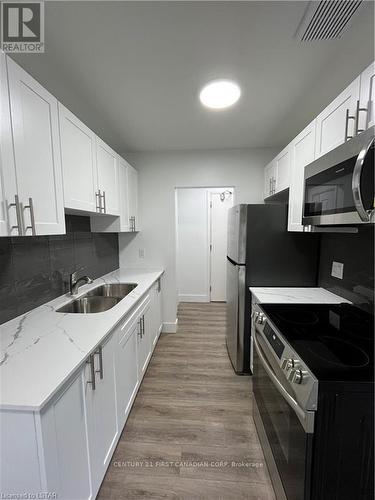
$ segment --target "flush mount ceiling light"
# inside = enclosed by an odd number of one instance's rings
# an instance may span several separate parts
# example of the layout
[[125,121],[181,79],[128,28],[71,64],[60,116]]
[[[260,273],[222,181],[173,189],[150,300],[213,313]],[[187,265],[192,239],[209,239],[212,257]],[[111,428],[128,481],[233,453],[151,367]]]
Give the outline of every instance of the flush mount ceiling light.
[[239,99],[241,95],[241,91],[239,85],[233,81],[229,80],[214,80],[205,85],[201,91],[199,97],[202,104],[206,107],[213,109],[223,109],[234,105]]

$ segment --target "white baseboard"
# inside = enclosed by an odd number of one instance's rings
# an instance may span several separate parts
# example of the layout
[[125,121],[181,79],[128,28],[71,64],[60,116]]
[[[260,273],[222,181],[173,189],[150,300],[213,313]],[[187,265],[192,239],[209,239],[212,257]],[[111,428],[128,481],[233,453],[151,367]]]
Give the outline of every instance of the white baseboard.
[[165,333],[176,333],[177,331],[178,318],[176,318],[175,322],[165,322],[163,323],[162,332]]
[[180,303],[181,302],[209,302],[209,296],[205,294],[179,294],[178,298]]

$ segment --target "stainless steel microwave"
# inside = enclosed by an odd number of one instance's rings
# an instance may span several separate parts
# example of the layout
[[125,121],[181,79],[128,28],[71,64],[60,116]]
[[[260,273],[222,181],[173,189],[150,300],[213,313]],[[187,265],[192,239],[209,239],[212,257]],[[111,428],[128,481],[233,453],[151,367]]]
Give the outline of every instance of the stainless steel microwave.
[[350,224],[373,223],[375,210],[374,191],[374,126],[314,161],[305,168],[304,183],[303,225],[319,226],[324,225],[341,225]]

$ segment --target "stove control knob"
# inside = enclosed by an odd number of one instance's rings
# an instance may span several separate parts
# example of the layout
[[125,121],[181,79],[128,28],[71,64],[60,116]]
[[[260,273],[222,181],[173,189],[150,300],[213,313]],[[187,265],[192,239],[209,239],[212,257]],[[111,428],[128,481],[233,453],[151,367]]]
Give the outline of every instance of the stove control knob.
[[263,313],[259,313],[259,314],[256,318],[256,322],[259,324],[264,324],[265,322],[265,317]]
[[288,375],[288,379],[291,383],[292,382],[296,371],[296,369],[292,368],[289,373]]
[[291,370],[294,366],[294,360],[291,358],[285,358],[282,363],[282,368],[287,371]]
[[293,379],[292,377],[292,382],[296,384],[301,384],[303,379],[303,374],[301,370],[299,369],[295,370],[294,369]]

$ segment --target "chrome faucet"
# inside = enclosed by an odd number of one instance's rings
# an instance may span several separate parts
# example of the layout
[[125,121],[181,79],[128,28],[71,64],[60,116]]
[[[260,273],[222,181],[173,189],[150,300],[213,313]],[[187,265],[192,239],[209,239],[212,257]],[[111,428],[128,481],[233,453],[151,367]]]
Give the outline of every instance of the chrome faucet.
[[89,284],[93,283],[93,281],[90,277],[86,276],[86,275],[77,279],[78,274],[81,269],[70,274],[69,289],[71,295],[76,295],[78,292],[79,287],[84,284]]

